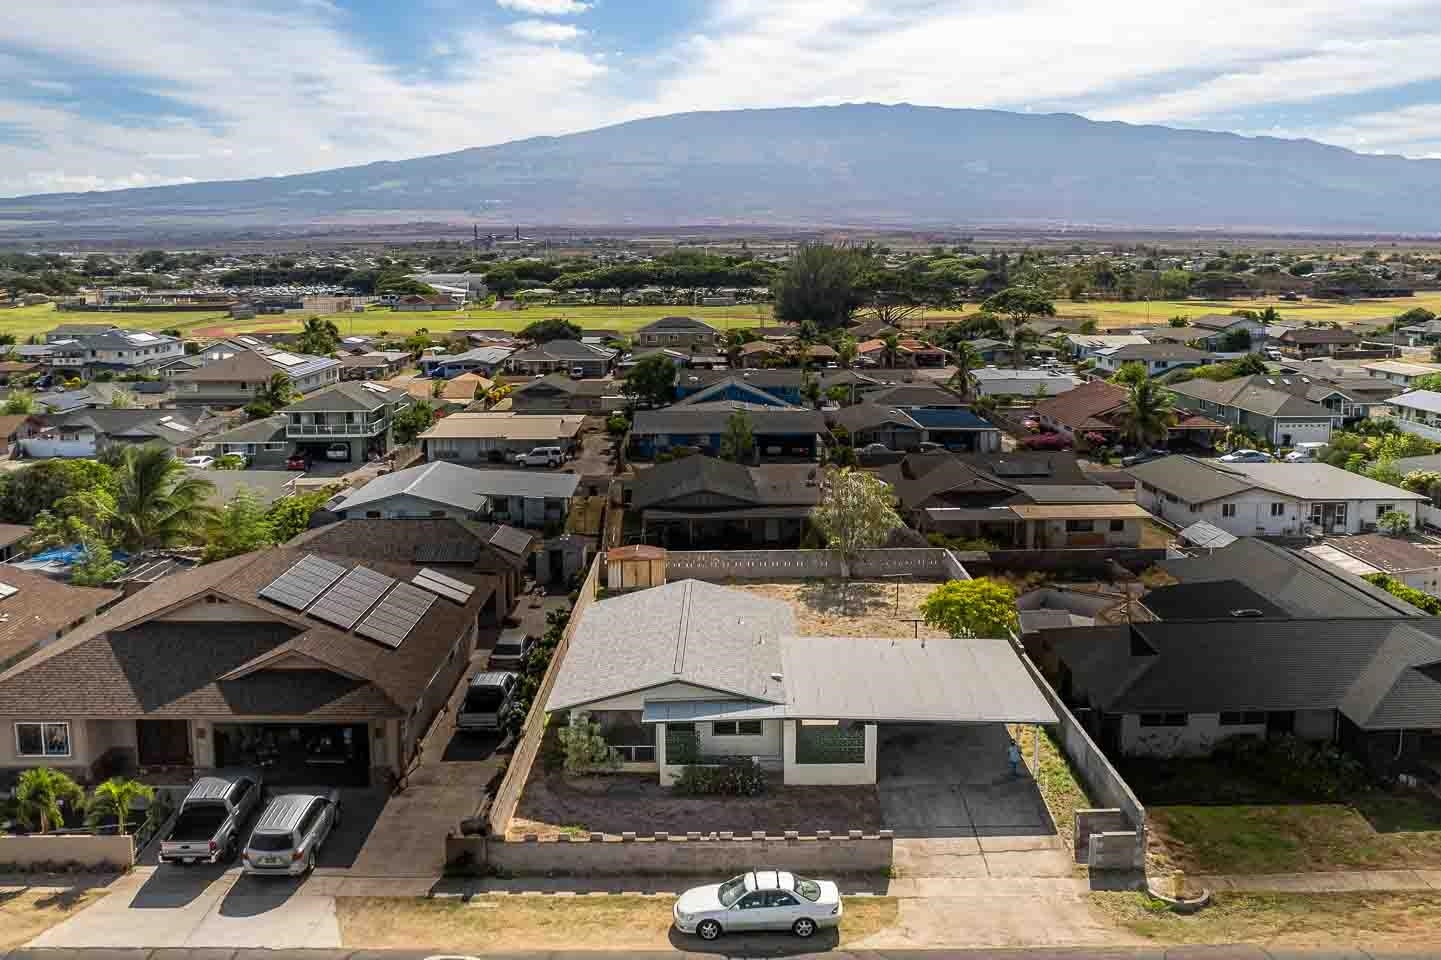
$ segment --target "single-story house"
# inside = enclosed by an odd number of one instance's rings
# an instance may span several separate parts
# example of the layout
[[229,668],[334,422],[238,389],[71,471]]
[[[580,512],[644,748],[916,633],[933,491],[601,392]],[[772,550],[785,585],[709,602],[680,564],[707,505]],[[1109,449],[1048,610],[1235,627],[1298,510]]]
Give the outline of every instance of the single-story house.
[[1077,360],[1091,359],[1097,357],[1100,351],[1125,346],[1139,345],[1149,343],[1145,337],[1133,334],[1087,334],[1071,333],[1065,335],[1064,339],[1070,353]]
[[217,457],[229,454],[238,454],[250,458],[252,466],[262,467],[283,465],[293,450],[293,444],[287,436],[288,417],[283,413],[248,422],[208,437],[199,447],[201,451]]
[[197,435],[195,420],[178,410],[134,408],[96,408],[80,410],[65,414],[32,416],[20,430],[18,443],[25,456],[38,459],[55,457],[70,458],[93,458],[112,446],[159,443],[169,446],[178,456],[188,456],[203,439]]
[[877,781],[878,727],[917,723],[938,724],[1055,723],[1054,713],[1006,638],[904,640],[798,636],[790,604],[695,580],[681,580],[592,603],[580,617],[545,709],[585,717],[596,723],[623,760],[622,771],[655,773],[663,785],[673,784],[686,766],[720,762],[721,758],[747,757],[764,769],[778,772],[785,785],[871,784]]
[[1413,390],[1391,398],[1387,402],[1387,412],[1400,430],[1434,442],[1441,442],[1441,392],[1426,390]]
[[1196,342],[1211,350],[1221,349],[1227,337],[1244,330],[1251,337],[1253,347],[1266,337],[1266,326],[1260,319],[1243,315],[1225,314],[1206,314],[1190,321],[1190,326],[1195,333],[1190,342]]
[[1083,381],[1074,376],[1039,370],[988,367],[971,371],[970,377],[975,393],[980,396],[1020,399],[1038,396],[1054,396],[1068,392],[1081,385]]
[[871,443],[882,443],[891,450],[914,451],[924,442],[937,442],[948,448],[963,451],[998,452],[1001,446],[1000,429],[968,410],[949,408],[904,408],[892,407],[868,400],[864,402],[828,412],[827,419],[833,428],[843,428],[848,432],[853,446],[859,448]]
[[181,776],[263,767],[268,785],[384,785],[409,765],[421,739],[468,664],[478,633],[478,615],[493,594],[492,578],[457,571],[450,576],[464,587],[436,592],[422,565],[350,558],[291,548],[272,548],[202,565],[161,579],[0,674],[0,711],[15,731],[0,755],[0,767],[14,772],[39,765],[60,768],[86,782],[162,768]]
[[1397,360],[1379,360],[1362,363],[1360,368],[1368,373],[1369,377],[1383,379],[1402,388],[1409,388],[1417,379],[1441,374],[1441,365]]
[[518,414],[537,413],[587,413],[598,414],[622,408],[628,402],[621,389],[623,382],[609,379],[576,380],[563,373],[555,373],[517,386],[511,394],[512,410]]
[[1325,328],[1295,328],[1284,333],[1275,342],[1283,356],[1303,359],[1315,357],[1335,356],[1336,352],[1354,348],[1360,344],[1361,337],[1353,331]]
[[683,446],[719,455],[722,439],[733,416],[740,414],[750,426],[757,455],[762,458],[780,456],[814,459],[818,453],[821,436],[828,433],[824,417],[818,410],[780,409],[721,401],[696,404],[678,405],[662,409],[637,411],[632,425],[631,442],[637,456],[645,460]]
[[1202,520],[1236,536],[1305,536],[1315,531],[1325,535],[1362,533],[1376,530],[1379,516],[1392,511],[1402,512],[1416,525],[1418,504],[1427,501],[1425,496],[1323,463],[1224,463],[1173,455],[1133,466],[1128,471],[1137,480],[1136,502],[1156,516],[1182,528]]
[[715,327],[699,319],[682,316],[672,316],[659,319],[638,329],[635,335],[635,342],[643,347],[678,347],[690,352],[715,352],[718,333]]
[[[1119,442],[1124,432],[1124,414],[1129,396],[1128,389],[1102,380],[1087,383],[1062,395],[1042,400],[1035,404],[1034,411],[1039,423],[1047,429],[1074,438],[1096,433],[1107,443]],[[1183,443],[1210,449],[1226,430],[1224,425],[1202,415],[1180,416],[1167,430],[1166,444]]]
[[1441,556],[1407,538],[1377,533],[1342,537],[1328,537],[1318,543],[1302,548],[1308,554],[1358,576],[1381,574],[1388,575],[1421,592],[1441,598]]
[[580,479],[577,474],[557,472],[475,469],[441,461],[414,466],[377,477],[361,487],[347,492],[329,509],[342,519],[431,518],[447,517],[462,520],[491,516],[496,521],[537,528],[564,522]]
[[451,295],[443,294],[411,294],[398,297],[392,305],[393,310],[400,312],[454,311],[461,306],[461,302]]
[[557,446],[567,452],[573,452],[584,421],[584,415],[549,415],[508,412],[454,413],[441,419],[418,437],[427,460],[444,460],[462,463],[504,463],[539,446]]
[[1141,364],[1149,376],[1158,376],[1173,370],[1197,367],[1206,363],[1213,357],[1210,353],[1180,344],[1164,343],[1144,343],[1106,348],[1095,352],[1096,365],[1099,370],[1109,373],[1117,372],[1126,364]]
[[537,344],[515,352],[508,357],[505,365],[514,374],[529,376],[545,375],[556,372],[566,372],[578,378],[603,378],[610,374],[618,355],[618,351],[573,340],[555,340]]
[[467,403],[484,398],[485,393],[493,387],[495,382],[477,373],[465,373],[447,380],[442,387],[441,399],[458,402]]
[[423,375],[430,377],[451,378],[462,374],[477,373],[492,380],[504,367],[507,361],[515,351],[508,347],[482,346],[457,354],[438,354],[422,356],[419,361],[419,367]]
[[341,378],[348,380],[382,380],[387,379],[401,372],[411,361],[412,355],[405,351],[372,351],[356,355],[345,356],[340,359]]
[[775,464],[748,466],[695,454],[646,469],[625,484],[624,496],[628,514],[640,542],[689,549],[746,548],[798,548],[808,528],[810,512],[820,501],[820,468],[812,464]]
[[[797,406],[806,401],[801,392],[805,375],[799,368],[753,370],[690,370],[681,372],[676,383],[676,400],[737,400],[749,403],[767,402],[754,395],[763,392],[783,404]],[[880,389],[887,385],[880,377],[843,369],[823,369],[812,373],[824,395],[837,386],[848,388],[851,403],[871,391]]]

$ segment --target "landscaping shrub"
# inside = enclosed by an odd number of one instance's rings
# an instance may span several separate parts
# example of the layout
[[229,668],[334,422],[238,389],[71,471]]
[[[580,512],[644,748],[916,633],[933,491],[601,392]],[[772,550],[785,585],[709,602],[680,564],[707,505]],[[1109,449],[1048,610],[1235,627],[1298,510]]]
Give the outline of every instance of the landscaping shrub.
[[1071,438],[1062,433],[1041,433],[1026,436],[1020,439],[1019,445],[1027,450],[1048,451],[1060,451],[1069,450],[1072,445]]
[[1363,579],[1433,616],[1441,615],[1441,600],[1414,588],[1384,573],[1362,574]]
[[686,765],[672,788],[679,794],[701,796],[756,796],[765,792],[766,784],[764,773],[759,766],[747,759],[721,762],[716,765]]
[[1366,790],[1374,785],[1373,779],[1363,764],[1353,757],[1329,745],[1315,745],[1290,735],[1263,738],[1243,737],[1228,738],[1216,747],[1213,758],[1217,763],[1228,766],[1257,780],[1273,784],[1302,799],[1339,800],[1348,795]]

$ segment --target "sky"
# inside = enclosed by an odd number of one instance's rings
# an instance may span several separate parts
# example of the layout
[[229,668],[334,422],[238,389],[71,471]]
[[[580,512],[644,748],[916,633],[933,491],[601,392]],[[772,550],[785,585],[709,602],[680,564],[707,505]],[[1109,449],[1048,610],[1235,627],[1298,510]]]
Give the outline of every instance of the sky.
[[1006,0],[391,0],[3,0],[0,22],[0,197],[278,175],[439,153],[533,136],[563,134],[635,118],[694,110],[871,102],[1077,113],[1093,118],[1313,139],[1363,151],[1441,158],[1441,0],[1283,0]]

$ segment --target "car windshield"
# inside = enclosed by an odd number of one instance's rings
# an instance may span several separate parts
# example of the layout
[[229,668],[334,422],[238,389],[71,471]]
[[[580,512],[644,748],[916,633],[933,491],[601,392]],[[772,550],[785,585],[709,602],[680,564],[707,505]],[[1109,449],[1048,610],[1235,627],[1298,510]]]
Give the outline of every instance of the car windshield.
[[293,842],[291,834],[263,833],[257,833],[253,834],[249,845],[252,850],[266,852],[285,851],[291,849]]
[[808,900],[813,902],[818,901],[821,895],[821,889],[819,885],[815,880],[799,877],[795,877],[794,882],[794,889],[796,893]]
[[735,877],[721,885],[718,892],[718,898],[724,907],[731,907],[746,891],[744,877]]

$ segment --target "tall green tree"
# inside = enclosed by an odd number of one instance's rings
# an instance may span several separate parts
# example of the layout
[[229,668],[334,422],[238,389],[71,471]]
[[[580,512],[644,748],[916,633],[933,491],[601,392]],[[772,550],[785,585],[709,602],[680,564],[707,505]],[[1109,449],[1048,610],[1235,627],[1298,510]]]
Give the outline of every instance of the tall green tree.
[[15,390],[6,397],[0,411],[7,415],[29,415],[37,412],[37,404],[33,392],[22,390]]
[[275,542],[275,532],[266,510],[250,490],[243,487],[212,519],[207,526],[203,561],[211,562],[260,549]]
[[891,333],[881,337],[882,347],[882,365],[889,369],[894,368],[899,361],[901,352],[899,334]]
[[129,778],[121,777],[111,777],[94,788],[87,812],[87,820],[93,824],[112,816],[116,819],[119,834],[128,835],[128,823],[130,811],[138,800],[154,801],[155,791],[151,786]]
[[850,247],[822,244],[803,244],[795,252],[772,286],[775,318],[787,323],[810,324],[821,330],[842,329],[867,299],[859,285],[865,257]]
[[214,513],[206,501],[215,489],[211,481],[191,472],[164,445],[150,445],[125,447],[116,472],[116,493],[107,521],[110,531],[118,545],[127,550],[136,551],[183,545],[194,541]]
[[1172,397],[1152,379],[1148,377],[1130,384],[1125,404],[1120,413],[1120,423],[1123,437],[1135,446],[1149,446],[1163,443],[1167,436],[1168,427],[1176,421]]
[[1014,366],[1019,368],[1023,365],[1025,340],[1019,338],[1020,333],[1030,321],[1043,317],[1053,317],[1056,313],[1055,306],[1049,296],[1035,286],[1024,285],[1008,287],[984,301],[981,306],[983,312],[1003,318],[1008,334],[1012,341]]
[[754,454],[755,444],[750,417],[743,411],[736,411],[727,419],[726,428],[720,439],[720,455],[722,459],[739,462],[749,461]]
[[584,330],[577,324],[562,318],[548,318],[530,324],[523,328],[519,334],[521,338],[537,343],[543,343],[555,340],[581,340]]
[[340,330],[334,322],[321,317],[310,317],[305,320],[297,344],[297,349],[303,353],[318,356],[327,356],[339,348]]
[[285,497],[273,503],[267,512],[267,517],[276,542],[284,544],[307,529],[311,518],[336,492],[337,487],[329,487],[324,490],[306,494],[298,494]]
[[395,442],[401,445],[408,445],[414,443],[418,437],[432,426],[435,420],[435,410],[427,400],[418,400],[394,416],[392,423],[392,430]]
[[895,499],[888,486],[872,474],[848,466],[828,473],[820,502],[811,512],[811,522],[829,548],[841,554],[845,577],[849,578],[850,562],[858,550],[882,547],[893,530],[904,525],[894,508]]
[[32,829],[44,832],[65,826],[63,804],[78,810],[84,804],[84,793],[80,786],[66,774],[53,768],[41,767],[25,771],[19,776],[14,795],[16,818]]
[[634,402],[651,406],[664,406],[674,401],[677,372],[675,363],[664,353],[654,353],[640,359],[630,370],[622,386],[622,393]]

